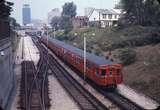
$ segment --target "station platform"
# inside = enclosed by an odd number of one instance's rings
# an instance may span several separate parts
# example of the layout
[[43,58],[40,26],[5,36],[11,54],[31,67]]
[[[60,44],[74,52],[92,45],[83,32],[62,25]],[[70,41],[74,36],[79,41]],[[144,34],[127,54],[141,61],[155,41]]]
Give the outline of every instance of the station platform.
[[143,108],[147,110],[152,110],[157,109],[160,105],[155,101],[141,93],[139,93],[131,88],[123,84],[119,84],[121,85],[118,85],[117,90],[119,93],[132,101]]

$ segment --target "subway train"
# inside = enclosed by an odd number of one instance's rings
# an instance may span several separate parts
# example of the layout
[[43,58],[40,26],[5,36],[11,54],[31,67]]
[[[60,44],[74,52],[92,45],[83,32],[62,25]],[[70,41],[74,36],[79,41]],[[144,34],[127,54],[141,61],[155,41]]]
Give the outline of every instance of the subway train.
[[[114,89],[118,86],[116,85],[122,83],[123,79],[122,72],[123,65],[119,63],[114,62],[106,59],[87,52],[86,55],[86,72],[85,74],[88,79],[91,80],[99,86],[102,87],[106,88],[110,88]],[[83,50],[67,44],[61,41],[54,39],[50,37],[48,39],[48,41],[47,41],[47,37],[41,37],[40,42],[47,46],[47,42],[48,43],[48,48],[60,58],[62,59],[68,63],[73,67],[79,71],[80,71],[81,74],[84,74],[84,54]]]

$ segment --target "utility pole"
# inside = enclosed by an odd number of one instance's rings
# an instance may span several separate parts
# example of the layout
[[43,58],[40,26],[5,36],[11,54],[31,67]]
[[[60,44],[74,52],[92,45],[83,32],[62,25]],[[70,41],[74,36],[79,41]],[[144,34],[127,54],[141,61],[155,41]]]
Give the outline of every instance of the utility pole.
[[100,19],[101,15],[99,11],[99,28],[101,28],[101,17]]
[[54,28],[54,40],[55,38],[55,26]]
[[85,85],[86,75],[86,34],[84,32],[84,83]]

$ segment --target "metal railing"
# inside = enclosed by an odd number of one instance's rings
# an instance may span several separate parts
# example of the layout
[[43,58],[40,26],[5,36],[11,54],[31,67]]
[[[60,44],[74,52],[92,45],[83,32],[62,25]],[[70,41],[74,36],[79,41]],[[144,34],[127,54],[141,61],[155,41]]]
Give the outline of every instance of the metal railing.
[[6,37],[8,38],[5,38],[1,40],[0,41],[0,47],[9,42],[10,41],[10,37]]

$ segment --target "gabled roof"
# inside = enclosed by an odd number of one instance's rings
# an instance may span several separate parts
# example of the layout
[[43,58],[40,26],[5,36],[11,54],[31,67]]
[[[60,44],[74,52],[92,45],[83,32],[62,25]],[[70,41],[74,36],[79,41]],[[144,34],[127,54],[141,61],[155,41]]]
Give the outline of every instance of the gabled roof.
[[88,15],[87,16],[88,18],[92,15],[94,11],[97,11],[99,13],[100,12],[102,14],[121,14],[121,10],[119,9],[100,9],[90,8],[90,11]]
[[108,10],[110,9],[96,9],[94,10],[102,14],[120,14],[118,13],[112,9]]

